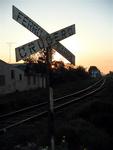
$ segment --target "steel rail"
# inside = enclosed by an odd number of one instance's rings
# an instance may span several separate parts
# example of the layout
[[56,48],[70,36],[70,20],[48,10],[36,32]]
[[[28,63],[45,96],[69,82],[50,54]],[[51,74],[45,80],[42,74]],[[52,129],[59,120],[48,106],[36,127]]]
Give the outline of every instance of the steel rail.
[[[48,102],[43,102],[45,103],[42,103],[34,105],[21,109],[11,112],[6,114],[0,115],[0,120],[2,118],[11,116],[16,114],[19,113],[32,109],[36,107],[37,107],[37,108],[48,104]],[[85,92],[99,83],[104,79],[102,79],[98,81],[84,89],[81,90],[67,95],[57,98],[54,99],[54,102],[64,99],[64,98],[68,98],[68,97],[76,95],[75,96],[78,94],[82,94],[81,93]]]
[[104,85],[106,81],[106,79],[104,79],[103,83],[97,88],[94,90],[90,92],[79,97],[71,100],[71,101],[65,103],[55,107],[55,109],[57,109],[70,104],[76,101],[78,101],[84,98],[86,98],[86,97],[91,95],[94,94],[94,93],[100,91],[98,90],[102,90],[101,89]]
[[[77,98],[75,98],[71,100],[68,102],[66,102],[55,107],[54,109],[57,110],[70,104],[77,101],[82,99],[93,94],[101,89],[104,85],[106,81],[106,79],[104,79],[101,85],[92,91]],[[19,125],[26,122],[31,120],[32,119],[43,116],[44,115],[48,113],[48,111],[46,110],[40,113],[27,118],[23,120],[22,120],[10,125],[0,129],[0,134],[2,132],[6,132],[7,130],[11,128]]]
[[62,97],[60,97],[53,100],[57,101],[61,99],[69,97],[75,95],[80,94],[84,92],[85,92],[93,87],[99,83],[104,79],[102,77],[102,79],[91,85],[86,88],[81,90],[74,93],[69,94]]
[[16,111],[11,112],[6,114],[0,115],[0,119],[6,117],[14,115],[18,113],[20,113],[31,109],[36,107],[40,107],[47,104],[47,102],[43,102],[45,103],[42,103],[34,105],[21,109],[20,109]]

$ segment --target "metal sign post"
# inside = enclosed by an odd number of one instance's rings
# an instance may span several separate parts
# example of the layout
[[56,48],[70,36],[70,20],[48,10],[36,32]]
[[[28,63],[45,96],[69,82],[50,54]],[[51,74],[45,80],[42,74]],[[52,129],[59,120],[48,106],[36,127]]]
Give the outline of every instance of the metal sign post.
[[60,41],[74,34],[75,34],[75,25],[72,25],[50,34],[46,31],[40,26],[31,19],[25,14],[17,8],[14,5],[13,8],[13,19],[19,23],[34,34],[39,37],[39,39],[23,45],[15,49],[16,55],[16,61],[18,61],[24,59],[37,52],[40,50],[45,49],[46,51],[46,61],[47,69],[46,84],[48,92],[48,118],[49,130],[49,134],[51,150],[55,150],[54,137],[54,113],[53,94],[53,90],[50,83],[50,73],[51,69],[52,53],[51,55],[52,48],[56,50],[64,57],[70,62],[75,65],[75,56],[58,41]]
[[46,84],[48,92],[48,131],[50,146],[51,150],[55,150],[55,146],[54,135],[54,108],[53,93],[53,89],[51,84],[50,83],[50,74],[51,68],[52,56],[51,51],[52,51],[51,47],[48,47],[46,50],[46,57],[47,71],[47,80]]

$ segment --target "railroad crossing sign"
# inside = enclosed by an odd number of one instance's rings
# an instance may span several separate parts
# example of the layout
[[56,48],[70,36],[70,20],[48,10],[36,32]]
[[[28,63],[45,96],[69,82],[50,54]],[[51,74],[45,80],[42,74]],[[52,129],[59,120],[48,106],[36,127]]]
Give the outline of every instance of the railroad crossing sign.
[[14,6],[13,7],[13,19],[15,20],[26,28],[40,38],[38,39],[26,44],[16,48],[15,50],[16,52],[16,61],[18,61],[27,57],[41,50],[50,46],[58,52],[63,56],[69,61],[73,64],[75,65],[75,56],[67,49],[60,43],[59,42],[59,41],[64,39],[74,34],[75,34],[75,25],[72,25],[60,30],[55,32],[51,34],[50,34],[41,27],[26,15]]

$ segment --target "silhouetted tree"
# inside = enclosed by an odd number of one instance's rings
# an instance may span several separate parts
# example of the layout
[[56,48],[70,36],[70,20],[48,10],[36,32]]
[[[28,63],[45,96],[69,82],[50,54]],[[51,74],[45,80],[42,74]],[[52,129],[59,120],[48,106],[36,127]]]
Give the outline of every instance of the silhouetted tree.
[[80,77],[85,78],[89,77],[88,74],[89,73],[85,70],[87,69],[82,66],[78,66],[76,70],[77,75]]
[[[45,63],[46,59],[46,49],[42,49],[42,50],[34,54],[33,54],[30,56],[24,59],[24,63],[39,63],[40,62]],[[51,52],[52,59],[55,53],[55,50],[53,49],[49,52]]]
[[[26,65],[25,73],[28,75],[35,73],[46,73],[47,69],[46,62],[46,51],[47,53],[46,49],[42,49],[42,50],[35,54],[33,54],[30,56],[24,59],[24,62]],[[55,52],[56,51],[52,49],[50,52],[51,52],[51,56],[53,57],[53,56]]]

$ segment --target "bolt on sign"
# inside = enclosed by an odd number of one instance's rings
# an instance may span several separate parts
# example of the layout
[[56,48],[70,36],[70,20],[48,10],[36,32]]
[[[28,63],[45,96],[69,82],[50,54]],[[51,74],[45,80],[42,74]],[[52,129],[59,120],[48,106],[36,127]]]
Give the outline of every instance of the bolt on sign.
[[75,65],[75,56],[67,49],[60,43],[58,42],[60,41],[74,34],[75,34],[75,25],[72,25],[55,32],[51,34],[50,34],[41,27],[26,15],[14,6],[13,7],[13,19],[19,23],[30,31],[38,37],[40,38],[38,39],[33,41],[16,48],[15,50],[16,54],[16,61],[18,61],[26,58],[30,56],[30,55],[42,50],[44,48],[46,48],[50,46],[58,52],[70,62]]

